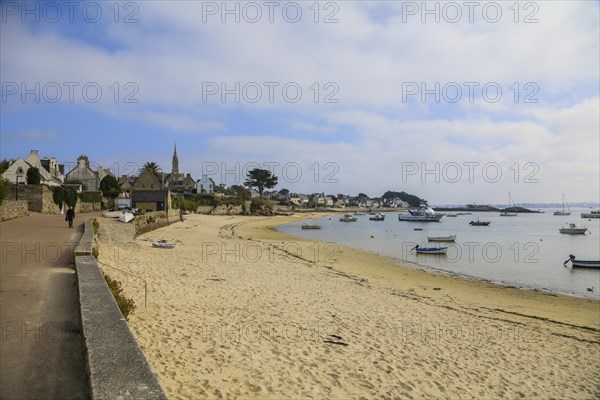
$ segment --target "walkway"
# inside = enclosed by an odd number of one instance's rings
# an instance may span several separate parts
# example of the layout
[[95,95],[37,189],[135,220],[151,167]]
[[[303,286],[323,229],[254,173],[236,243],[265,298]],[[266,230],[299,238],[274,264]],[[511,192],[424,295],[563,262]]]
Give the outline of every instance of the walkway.
[[0,351],[0,399],[86,399],[87,387],[86,369],[82,343],[78,296],[72,251],[82,233],[84,219],[90,218],[91,214],[77,215],[75,229],[69,229],[62,215],[33,214],[29,216],[0,223],[0,320],[1,324]]

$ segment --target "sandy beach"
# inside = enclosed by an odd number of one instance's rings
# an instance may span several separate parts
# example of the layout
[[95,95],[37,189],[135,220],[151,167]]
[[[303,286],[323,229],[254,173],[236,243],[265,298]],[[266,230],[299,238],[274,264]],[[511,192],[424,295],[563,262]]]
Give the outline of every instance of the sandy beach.
[[[306,217],[187,216],[185,221],[134,238],[131,226],[100,219],[100,261],[128,273],[105,267],[106,272],[123,283],[125,294],[135,300],[137,308],[129,319],[131,329],[170,399],[208,398],[213,399],[441,399],[596,399],[600,397],[600,302],[495,285],[419,270],[385,257],[331,243],[314,242],[277,233],[273,226]],[[151,243],[161,238],[177,245],[174,250],[152,248]]]

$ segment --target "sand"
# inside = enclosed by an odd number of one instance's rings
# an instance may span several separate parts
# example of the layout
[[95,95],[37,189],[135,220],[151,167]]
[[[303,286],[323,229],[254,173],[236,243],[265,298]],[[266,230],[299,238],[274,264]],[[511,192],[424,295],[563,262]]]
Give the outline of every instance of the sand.
[[[138,307],[129,318],[130,327],[169,398],[320,399],[494,399],[501,398],[552,399],[591,399],[600,397],[600,302],[504,287],[418,270],[392,259],[338,245],[319,243],[284,235],[271,228],[298,218],[294,217],[188,216],[187,220],[131,239],[131,232],[117,222],[100,221],[100,261],[144,279],[147,284],[147,303],[144,308],[144,281],[107,267],[108,274],[122,282],[126,295],[134,299]],[[173,250],[152,248],[151,242],[163,238],[178,246]]]

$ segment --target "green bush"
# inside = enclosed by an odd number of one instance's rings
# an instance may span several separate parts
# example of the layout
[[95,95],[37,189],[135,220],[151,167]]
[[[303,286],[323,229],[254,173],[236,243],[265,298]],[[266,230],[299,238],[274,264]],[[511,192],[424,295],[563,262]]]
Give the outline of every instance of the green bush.
[[30,185],[39,185],[41,182],[41,175],[39,169],[35,167],[32,167],[27,170],[26,176],[27,184]]
[[111,279],[107,274],[103,274],[104,277],[110,290],[113,295],[122,314],[127,321],[129,314],[136,308],[134,301],[125,297],[122,289],[121,282]]
[[79,194],[79,198],[80,198],[82,202],[95,203],[100,203],[102,200],[102,196],[100,193],[88,192],[83,192]]
[[251,205],[250,212],[253,214],[271,214],[273,209],[273,206],[271,202],[267,200],[260,198],[256,198],[251,201]]

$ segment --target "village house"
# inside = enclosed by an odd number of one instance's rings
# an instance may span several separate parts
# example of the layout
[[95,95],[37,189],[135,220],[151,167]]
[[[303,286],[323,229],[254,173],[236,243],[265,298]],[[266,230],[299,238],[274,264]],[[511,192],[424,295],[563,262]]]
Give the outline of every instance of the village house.
[[27,171],[31,168],[37,168],[39,171],[41,179],[41,184],[45,184],[51,186],[58,186],[62,184],[63,180],[64,165],[59,165],[55,158],[48,159],[46,158],[42,160],[40,159],[38,150],[31,150],[29,156],[24,160],[20,157],[12,163],[2,175],[2,178],[6,179],[12,183],[26,184]]
[[196,193],[201,194],[201,193],[212,194],[214,193],[215,184],[213,180],[206,175],[204,175],[206,174],[202,175],[202,179],[199,179],[196,183]]
[[91,191],[95,191],[99,190],[102,179],[109,175],[114,176],[110,171],[105,169],[101,166],[98,167],[97,171],[92,170],[88,157],[85,155],[80,155],[77,160],[77,164],[71,171],[67,173],[66,178],[67,181],[80,181],[84,186],[84,190]]

